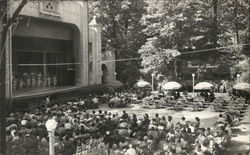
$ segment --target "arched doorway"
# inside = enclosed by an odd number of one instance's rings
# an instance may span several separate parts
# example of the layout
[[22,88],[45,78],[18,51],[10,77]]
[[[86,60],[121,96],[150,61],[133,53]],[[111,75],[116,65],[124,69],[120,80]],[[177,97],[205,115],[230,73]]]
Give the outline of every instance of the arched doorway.
[[107,83],[108,69],[106,65],[104,64],[102,64],[102,84],[103,84]]

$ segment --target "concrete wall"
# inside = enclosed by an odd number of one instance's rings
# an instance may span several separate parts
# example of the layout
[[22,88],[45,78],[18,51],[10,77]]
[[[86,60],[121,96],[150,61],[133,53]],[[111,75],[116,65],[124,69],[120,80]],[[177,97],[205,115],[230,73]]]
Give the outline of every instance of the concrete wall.
[[94,17],[94,19],[90,22],[89,27],[89,42],[91,42],[92,48],[91,46],[92,52],[92,57],[90,58],[92,62],[92,70],[93,71],[89,72],[90,76],[90,85],[97,84],[101,84],[101,29],[96,22]]
[[[111,83],[115,81],[116,81],[115,68],[115,56],[114,52],[110,51],[101,52],[101,29],[96,21],[95,16],[91,22],[90,21],[89,28],[89,42],[91,42],[92,46],[92,55],[89,59],[89,61],[92,61],[92,70],[93,71],[89,72],[90,81],[90,85],[97,84],[101,84],[102,82],[102,75],[106,75],[105,80],[106,83]],[[102,65],[105,65],[107,69],[107,70],[106,74],[103,73],[102,69]]]
[[113,51],[106,51],[102,53],[102,59],[101,64],[106,66],[108,70],[106,80],[109,83],[115,81],[116,81],[115,64],[115,55]]

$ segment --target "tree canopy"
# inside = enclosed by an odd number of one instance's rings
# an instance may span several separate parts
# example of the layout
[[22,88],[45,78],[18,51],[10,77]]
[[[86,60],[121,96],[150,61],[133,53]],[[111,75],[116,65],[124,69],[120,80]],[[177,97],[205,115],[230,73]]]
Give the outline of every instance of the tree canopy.
[[[146,3],[142,0],[100,0],[94,0],[89,2],[90,14],[96,16],[98,21],[102,28],[102,41],[103,45],[107,47],[107,44],[115,51],[116,59],[125,59],[139,57],[138,51],[140,47],[144,44],[146,38],[143,32],[143,25],[139,22],[144,14],[146,13]],[[133,80],[137,79],[140,75],[139,69],[140,67],[140,62],[136,61],[127,61],[125,62],[116,62],[116,71],[119,79],[124,82],[134,82]]]
[[[115,50],[117,59],[141,57],[141,61],[133,61],[117,63],[118,78],[124,82],[130,79],[135,79],[142,75],[149,78],[151,73],[162,75],[170,79],[181,80],[190,78],[192,73],[198,74],[199,80],[214,79],[216,78],[221,79],[233,79],[237,73],[244,73],[247,71],[241,68],[245,65],[239,65],[238,62],[248,62],[248,58],[242,55],[242,44],[248,43],[249,17],[249,5],[248,0],[231,0],[233,1],[221,0],[160,0],[139,0],[135,1],[131,0],[105,0],[99,1],[95,0],[90,2],[90,8],[91,14],[96,16],[103,29],[103,43],[107,44],[109,39],[111,40],[110,45]],[[198,65],[202,67],[189,68],[190,61],[194,65]],[[206,66],[214,65],[218,67],[203,68]]]

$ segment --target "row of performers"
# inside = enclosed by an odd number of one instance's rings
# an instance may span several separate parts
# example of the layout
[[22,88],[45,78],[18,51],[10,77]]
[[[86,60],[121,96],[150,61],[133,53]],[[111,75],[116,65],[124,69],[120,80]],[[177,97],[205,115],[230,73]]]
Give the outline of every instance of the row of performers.
[[19,90],[26,88],[40,88],[53,87],[57,86],[57,79],[56,75],[50,76],[44,76],[40,73],[33,73],[27,74],[29,73],[25,73],[20,77],[18,77],[14,74],[12,77],[12,91]]

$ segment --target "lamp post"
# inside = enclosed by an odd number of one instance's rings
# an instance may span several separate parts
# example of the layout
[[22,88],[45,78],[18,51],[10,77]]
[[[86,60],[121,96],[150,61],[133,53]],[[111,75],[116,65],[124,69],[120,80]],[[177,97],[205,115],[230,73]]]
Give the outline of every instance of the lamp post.
[[57,122],[53,119],[49,119],[48,121],[47,119],[46,126],[47,130],[49,134],[49,155],[54,155],[54,132],[57,126]]
[[151,74],[152,80],[152,93],[154,90],[154,78],[155,74],[153,73]]
[[193,88],[193,94],[194,92],[194,80],[195,74],[193,72],[192,76],[192,80]]
[[237,81],[235,82],[239,83],[240,81],[240,74],[237,74]]

